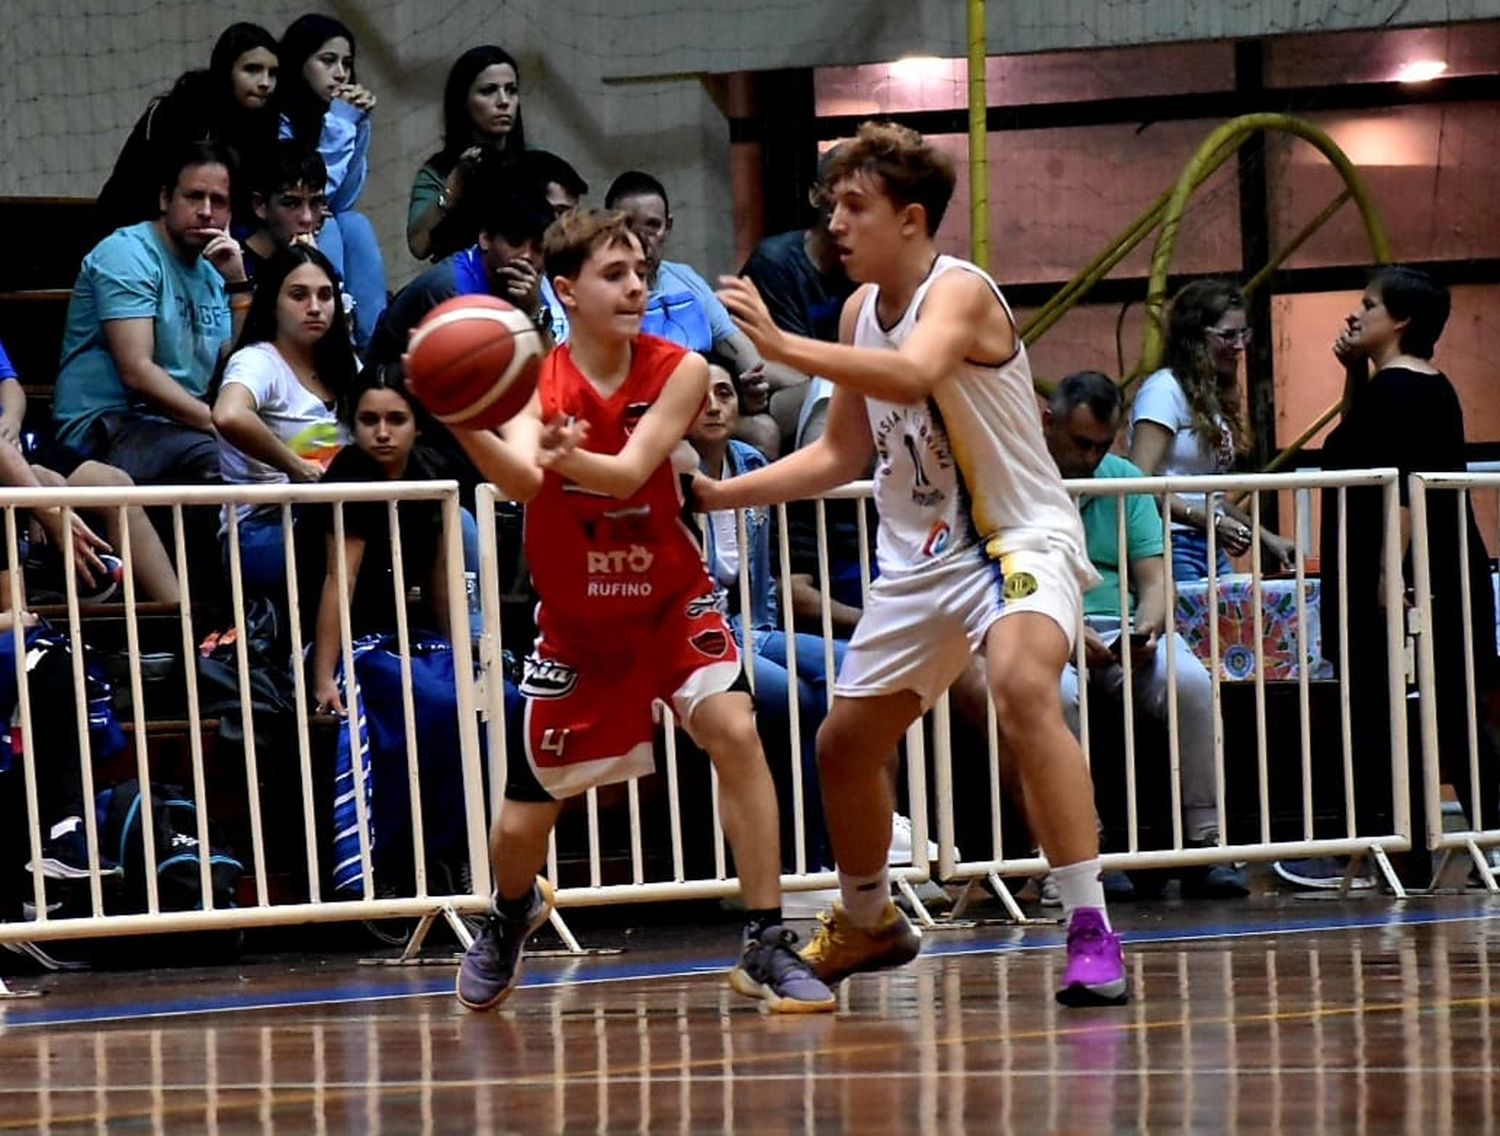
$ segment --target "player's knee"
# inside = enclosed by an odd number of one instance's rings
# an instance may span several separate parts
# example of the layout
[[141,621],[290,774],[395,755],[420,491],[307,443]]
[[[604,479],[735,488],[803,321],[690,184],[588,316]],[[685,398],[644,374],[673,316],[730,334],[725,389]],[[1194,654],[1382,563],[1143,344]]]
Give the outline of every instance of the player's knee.
[[830,715],[821,726],[817,735],[817,761],[821,778],[825,781],[838,779],[842,776],[868,767],[872,759],[872,752],[867,739],[862,737],[841,718]]
[[720,712],[705,716],[696,726],[695,732],[698,742],[713,758],[749,759],[759,755],[762,747],[753,716],[746,707],[746,712]]
[[1024,733],[1047,721],[1060,717],[1063,713],[1058,678],[1047,668],[1025,664],[997,670],[991,684],[998,728],[1004,734]]
[[848,748],[847,732],[842,716],[836,711],[827,716],[820,725],[816,734],[817,752],[820,764],[829,755],[842,752]]

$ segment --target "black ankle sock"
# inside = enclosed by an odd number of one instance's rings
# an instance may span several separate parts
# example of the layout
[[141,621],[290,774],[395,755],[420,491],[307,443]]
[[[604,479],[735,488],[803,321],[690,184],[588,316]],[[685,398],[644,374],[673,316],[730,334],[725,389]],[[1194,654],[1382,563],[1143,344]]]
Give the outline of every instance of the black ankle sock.
[[513,920],[523,918],[530,912],[535,896],[535,884],[520,897],[516,899],[507,899],[501,896],[496,892],[494,898],[495,909],[502,917]]
[[768,927],[781,925],[783,921],[782,911],[779,906],[774,908],[762,909],[747,909],[744,935],[747,939],[760,937],[761,932]]

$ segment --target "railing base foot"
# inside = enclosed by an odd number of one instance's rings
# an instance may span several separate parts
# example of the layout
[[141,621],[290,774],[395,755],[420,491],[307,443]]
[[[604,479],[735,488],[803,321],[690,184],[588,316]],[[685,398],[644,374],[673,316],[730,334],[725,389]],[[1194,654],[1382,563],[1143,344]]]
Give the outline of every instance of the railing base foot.
[[1486,854],[1472,839],[1464,844],[1480,877],[1485,890],[1492,895],[1500,892],[1500,884]]
[[895,882],[897,889],[909,904],[921,927],[925,930],[935,927],[937,923],[908,880],[899,877]]
[[[981,879],[970,879],[966,884],[963,892],[956,902],[946,925],[955,927],[986,882],[1007,911],[1004,919],[984,921],[1017,926],[1032,926],[1055,925],[1060,921],[1046,917],[1031,917],[1026,914],[997,873],[991,872]],[[966,926],[978,925],[976,921],[970,921]]]
[[0,1001],[7,1000],[16,1000],[40,997],[42,991],[26,991],[12,990],[0,977]]
[[[1371,856],[1394,897],[1399,900],[1408,898],[1408,893],[1394,869],[1384,848],[1379,845],[1373,845],[1370,850]],[[1352,873],[1359,857],[1350,857],[1350,872],[1346,873],[1341,889],[1341,894],[1347,891],[1349,882],[1352,878]]]

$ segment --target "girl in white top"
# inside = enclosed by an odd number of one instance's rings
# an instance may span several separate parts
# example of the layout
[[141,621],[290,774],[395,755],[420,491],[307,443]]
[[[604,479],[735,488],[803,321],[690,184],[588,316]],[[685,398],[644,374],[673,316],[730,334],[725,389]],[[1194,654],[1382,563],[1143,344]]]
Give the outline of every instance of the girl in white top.
[[[345,439],[337,412],[337,401],[352,388],[356,367],[336,278],[329,262],[315,247],[296,245],[277,252],[257,274],[256,290],[236,347],[226,363],[213,409],[213,421],[219,437],[221,475],[228,484],[257,484],[318,481],[328,458]],[[242,560],[247,586],[260,593],[274,593],[285,581],[284,546],[279,509],[238,508]]]
[[[1130,460],[1149,476],[1196,476],[1229,473],[1249,440],[1238,387],[1239,364],[1250,336],[1243,293],[1229,281],[1205,278],[1183,287],[1171,304],[1166,366],[1148,377],[1136,395],[1131,410]],[[1222,499],[1211,507],[1205,494],[1178,494],[1171,501],[1174,578],[1180,581],[1207,577],[1207,529],[1215,526],[1218,574],[1232,571],[1226,552],[1238,556],[1249,550],[1252,534],[1248,515]],[[1295,557],[1292,543],[1263,528],[1260,536],[1269,569],[1283,567]]]

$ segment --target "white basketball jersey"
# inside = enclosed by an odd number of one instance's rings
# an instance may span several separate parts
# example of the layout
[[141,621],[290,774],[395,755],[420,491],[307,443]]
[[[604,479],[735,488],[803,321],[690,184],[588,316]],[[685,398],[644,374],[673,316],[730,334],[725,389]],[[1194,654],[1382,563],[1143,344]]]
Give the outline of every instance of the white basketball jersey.
[[[881,573],[906,573],[954,556],[983,556],[1002,564],[1007,553],[1024,549],[1062,551],[1070,561],[1082,587],[1099,579],[1089,562],[1080,518],[1047,448],[1025,350],[1018,337],[1015,356],[999,367],[966,362],[938,384],[922,404],[901,405],[866,396],[867,411],[877,456],[874,484],[879,517],[878,556]],[[853,339],[855,346],[898,349],[915,327],[925,296],[935,280],[948,271],[972,272],[987,283],[1010,315],[1010,310],[993,279],[971,263],[947,255],[939,256],[902,317],[890,329],[881,328],[877,315],[878,289],[871,289],[859,313]]]

